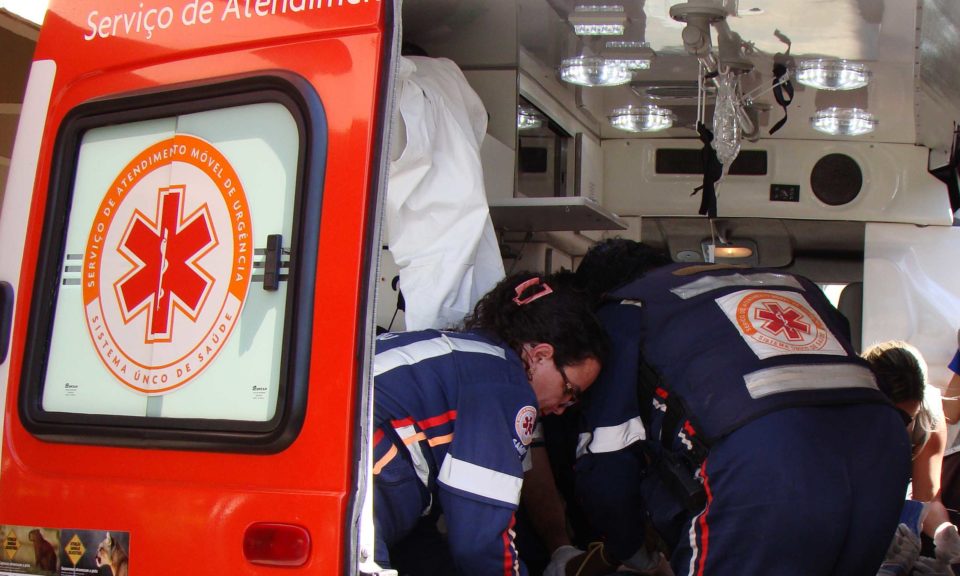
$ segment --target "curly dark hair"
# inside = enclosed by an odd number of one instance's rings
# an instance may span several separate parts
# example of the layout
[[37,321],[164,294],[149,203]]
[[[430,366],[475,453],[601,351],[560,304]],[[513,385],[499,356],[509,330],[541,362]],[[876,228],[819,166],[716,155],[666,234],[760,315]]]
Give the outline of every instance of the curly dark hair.
[[[554,347],[554,361],[557,366],[567,366],[591,358],[602,361],[608,349],[607,335],[592,313],[588,301],[577,291],[571,272],[544,276],[531,272],[520,272],[507,277],[500,282],[477,303],[473,312],[464,320],[464,328],[490,333],[503,341],[519,354],[525,343],[547,343]],[[538,280],[518,293],[517,288],[533,278]],[[545,290],[546,285],[552,292],[534,299],[530,298]]]
[[582,259],[576,271],[576,283],[595,304],[600,304],[603,296],[624,284],[642,276],[650,270],[671,263],[671,259],[665,251],[639,242],[618,237],[605,240],[593,246]]

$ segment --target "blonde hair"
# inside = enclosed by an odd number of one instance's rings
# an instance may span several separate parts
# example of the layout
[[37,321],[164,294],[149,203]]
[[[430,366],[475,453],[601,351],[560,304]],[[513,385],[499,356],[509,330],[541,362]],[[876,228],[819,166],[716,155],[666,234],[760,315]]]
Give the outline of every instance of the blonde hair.
[[932,432],[937,427],[939,411],[932,409],[926,393],[928,368],[921,352],[909,343],[898,340],[892,340],[869,347],[862,356],[870,365],[876,377],[878,386],[892,402],[917,401],[922,404],[914,426],[925,432]]

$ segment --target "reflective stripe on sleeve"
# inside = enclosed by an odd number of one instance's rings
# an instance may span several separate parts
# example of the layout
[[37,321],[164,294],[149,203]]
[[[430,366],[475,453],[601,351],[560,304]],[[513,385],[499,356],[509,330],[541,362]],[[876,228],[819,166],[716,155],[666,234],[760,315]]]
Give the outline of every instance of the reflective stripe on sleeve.
[[805,290],[797,279],[789,275],[772,273],[757,273],[755,274],[736,274],[721,276],[706,276],[689,283],[674,288],[670,291],[682,299],[689,299],[710,291],[733,286],[758,287],[785,286]]
[[595,428],[592,433],[584,433],[579,435],[576,457],[578,458],[588,453],[605,453],[619,451],[636,442],[646,439],[645,430],[641,418],[637,416],[616,426],[602,427]]
[[429,465],[421,447],[419,440],[427,439],[422,432],[418,432],[413,425],[394,428],[403,442],[411,456],[411,459],[418,477],[425,487],[429,487]]
[[805,364],[801,365],[792,365],[769,368],[746,374],[744,378],[748,392],[752,398],[756,399],[775,394],[803,390],[822,390],[848,388],[877,388],[873,375],[867,367],[853,364]]
[[373,475],[379,475],[385,466],[395,458],[398,453],[398,448],[392,444],[388,450],[374,465],[372,471]]
[[517,477],[461,460],[447,454],[441,467],[438,477],[438,481],[446,486],[502,502],[516,507],[519,503],[522,478]]
[[505,359],[505,351],[500,347],[481,342],[459,338],[443,334],[436,338],[416,342],[395,348],[376,354],[374,358],[374,377],[378,376],[395,368],[402,366],[412,365],[424,360],[445,355],[455,351],[488,354]]

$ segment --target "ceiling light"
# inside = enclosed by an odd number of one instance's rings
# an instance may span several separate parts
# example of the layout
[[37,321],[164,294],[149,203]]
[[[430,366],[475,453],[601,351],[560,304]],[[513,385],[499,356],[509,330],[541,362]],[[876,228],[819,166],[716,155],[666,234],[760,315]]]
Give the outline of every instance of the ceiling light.
[[864,64],[842,60],[817,59],[800,61],[796,68],[796,78],[800,83],[814,88],[826,90],[852,90],[866,86],[870,80],[871,74],[869,70]]
[[752,256],[753,252],[752,248],[745,246],[727,246],[719,245],[714,248],[715,257],[727,259],[732,258],[746,258]]
[[628,83],[632,77],[632,73],[622,66],[608,63],[603,58],[593,57],[576,57],[563,60],[560,71],[561,77],[564,81],[581,86],[614,86]]
[[615,36],[624,34],[627,19],[622,5],[577,5],[567,19],[573,27],[575,35],[584,36]]
[[517,119],[517,126],[518,130],[524,130],[533,129],[541,127],[543,122],[541,116],[532,108],[522,106],[518,106]]
[[878,122],[871,113],[858,108],[843,108],[831,107],[817,112],[811,119],[812,127],[821,132],[832,135],[857,136],[873,132]]
[[757,265],[759,260],[756,242],[751,240],[741,239],[736,239],[725,242],[716,242],[707,238],[701,244],[703,257],[705,262],[742,264]]
[[668,109],[650,105],[630,106],[615,109],[609,118],[611,126],[618,129],[633,132],[652,132],[664,130],[671,127],[675,119],[674,113]]
[[633,41],[608,41],[603,52],[603,56],[608,63],[622,66],[627,69],[632,71],[641,70],[646,70],[650,68],[655,54],[646,43]]

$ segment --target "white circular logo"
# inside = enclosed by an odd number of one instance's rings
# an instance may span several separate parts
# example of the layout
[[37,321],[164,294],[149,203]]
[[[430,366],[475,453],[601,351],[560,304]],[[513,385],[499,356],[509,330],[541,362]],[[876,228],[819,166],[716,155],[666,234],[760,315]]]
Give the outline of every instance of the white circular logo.
[[535,428],[537,419],[537,410],[531,406],[524,406],[518,413],[515,420],[515,427],[517,435],[523,445],[525,446],[529,445],[533,438]]
[[238,320],[250,283],[253,252],[253,240],[250,211],[239,177],[224,155],[207,141],[189,135],[177,135],[142,150],[118,175],[102,199],[87,241],[83,267],[83,296],[87,326],[94,346],[106,367],[125,385],[142,393],[159,394],[178,388],[200,374],[219,353]]
[[741,300],[736,309],[737,322],[742,332],[747,336],[761,343],[789,352],[801,352],[818,351],[828,343],[829,334],[818,315],[797,299],[769,292],[758,291],[750,293]]

